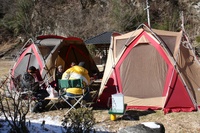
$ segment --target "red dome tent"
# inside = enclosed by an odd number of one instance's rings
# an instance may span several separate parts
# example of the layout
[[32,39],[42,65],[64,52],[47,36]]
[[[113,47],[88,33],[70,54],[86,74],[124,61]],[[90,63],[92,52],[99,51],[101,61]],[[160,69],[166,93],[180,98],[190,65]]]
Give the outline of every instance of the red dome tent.
[[104,74],[101,85],[98,103],[99,106],[106,106],[109,101],[111,95],[115,93],[124,93],[124,101],[128,106],[129,109],[163,109],[165,113],[183,111],[187,112],[197,110],[200,103],[200,65],[195,56],[187,37],[183,31],[177,32],[150,29],[144,25],[144,27],[128,33],[117,36],[113,36],[110,47]]
[[48,79],[54,80],[55,78],[55,73],[57,66],[62,65],[64,69],[65,70],[70,67],[71,62],[74,62],[78,64],[79,62],[83,61],[85,62],[85,66],[84,66],[92,77],[93,73],[98,73],[98,69],[90,54],[85,45],[82,39],[75,37],[65,37],[53,35],[45,35],[41,36],[37,36],[36,42],[30,39],[21,49],[14,65],[11,72],[11,77],[16,78],[23,74],[25,72],[26,72],[29,66],[34,66],[39,70],[43,80],[50,80]]

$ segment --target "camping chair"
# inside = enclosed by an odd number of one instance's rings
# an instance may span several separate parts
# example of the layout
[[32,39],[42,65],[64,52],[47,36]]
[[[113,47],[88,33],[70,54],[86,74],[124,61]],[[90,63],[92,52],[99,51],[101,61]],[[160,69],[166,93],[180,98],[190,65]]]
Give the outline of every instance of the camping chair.
[[[70,108],[66,113],[66,114],[70,112],[73,109],[77,109],[75,108],[79,103],[80,107],[85,107],[86,109],[86,106],[82,103],[84,96],[86,96],[88,92],[89,94],[89,90],[85,90],[89,88],[85,86],[84,85],[83,80],[81,79],[65,80],[67,79],[61,80],[63,79],[59,79],[58,82],[59,87],[60,91],[60,93],[59,93],[61,98],[70,106]],[[68,95],[67,94],[65,89],[69,89],[67,88],[81,88],[83,92],[81,95],[70,96]],[[75,103],[74,104],[70,103],[69,99],[75,100]]]

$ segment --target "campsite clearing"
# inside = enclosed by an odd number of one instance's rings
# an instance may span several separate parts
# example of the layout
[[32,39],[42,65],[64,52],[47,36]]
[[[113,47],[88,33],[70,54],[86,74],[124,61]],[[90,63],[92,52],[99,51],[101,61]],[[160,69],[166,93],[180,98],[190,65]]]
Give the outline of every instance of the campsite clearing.
[[14,61],[12,60],[4,59],[0,59],[0,79],[5,78],[7,76],[8,76],[9,71],[14,64]]
[[[198,112],[190,112],[186,113],[182,112],[178,113],[171,113],[164,115],[163,111],[138,111],[134,110],[126,112],[130,115],[128,115],[122,119],[122,116],[117,116],[118,119],[115,121],[111,121],[108,112],[108,110],[104,109],[105,110],[99,109],[94,109],[94,114],[96,121],[96,126],[100,128],[105,131],[114,132],[118,131],[118,130],[127,126],[135,125],[144,122],[153,121],[162,123],[165,127],[166,133],[178,133],[176,132],[182,133],[186,133],[190,132],[191,133],[195,133],[200,132],[200,113]],[[60,116],[59,118],[61,121],[63,113],[68,109],[65,109],[61,110],[56,110],[48,111],[41,113],[36,113],[38,114],[32,113],[28,114],[29,119],[34,118],[38,119],[42,116],[48,116],[54,118]],[[2,76],[7,75],[10,68],[13,64],[15,62],[8,60],[0,60],[0,76],[2,79]],[[124,120],[127,119],[130,118],[129,120]]]

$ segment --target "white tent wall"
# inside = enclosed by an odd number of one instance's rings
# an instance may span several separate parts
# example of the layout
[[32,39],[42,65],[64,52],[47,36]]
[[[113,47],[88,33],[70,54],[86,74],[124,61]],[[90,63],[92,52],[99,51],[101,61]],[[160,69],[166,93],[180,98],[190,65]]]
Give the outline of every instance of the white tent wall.
[[16,62],[13,67],[14,69],[13,73],[11,74],[14,75],[14,79],[15,78],[20,75],[23,75],[27,70],[29,66],[34,66],[38,69],[41,70],[43,69],[44,61],[41,57],[43,56],[41,55],[39,50],[35,44],[33,42],[32,44],[28,46],[25,50],[21,50],[23,51],[20,55],[20,56]]

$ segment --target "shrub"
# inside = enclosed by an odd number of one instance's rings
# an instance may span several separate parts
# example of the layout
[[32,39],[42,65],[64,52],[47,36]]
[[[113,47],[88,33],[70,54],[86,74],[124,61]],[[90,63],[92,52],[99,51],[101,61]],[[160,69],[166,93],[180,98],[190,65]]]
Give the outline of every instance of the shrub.
[[93,130],[92,129],[92,128],[95,123],[95,121],[92,110],[87,108],[79,108],[75,110],[71,110],[64,118],[63,123],[62,121],[62,126],[66,129],[66,133],[88,133]]
[[200,36],[197,36],[196,38],[196,42],[199,43],[200,43]]
[[[21,95],[22,94],[18,92],[18,93],[13,90],[10,90],[10,88],[8,88],[7,83],[8,78],[0,84],[0,90],[4,90],[4,92],[0,92],[0,111],[1,109],[3,116],[4,114],[5,120],[9,123],[7,124],[11,127],[9,132],[12,133],[28,133],[29,131],[26,124],[26,115],[28,114],[30,105],[30,100],[27,100],[26,104],[25,101],[20,97]],[[16,83],[19,84],[19,82]],[[15,88],[18,89],[20,88]]]

